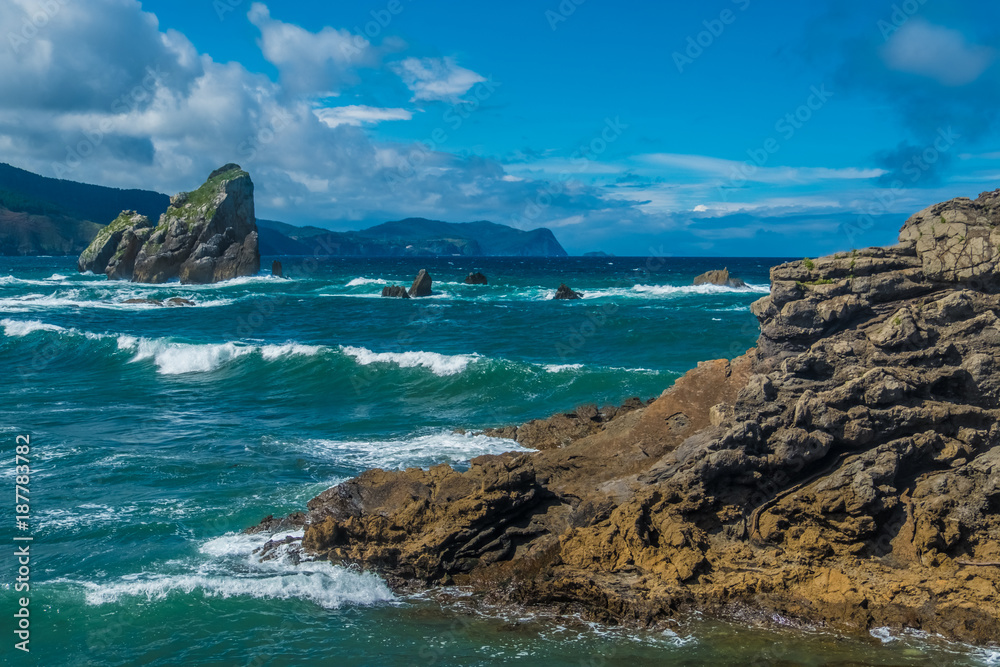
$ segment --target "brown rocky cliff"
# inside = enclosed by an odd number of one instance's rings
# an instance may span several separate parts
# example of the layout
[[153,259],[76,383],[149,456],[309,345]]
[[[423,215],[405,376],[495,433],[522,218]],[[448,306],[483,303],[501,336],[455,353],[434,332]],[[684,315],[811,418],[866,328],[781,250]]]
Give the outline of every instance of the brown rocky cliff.
[[535,453],[480,457],[463,473],[445,466],[400,472],[370,471],[310,500],[304,547],[320,557],[377,570],[395,584],[466,584],[499,602],[567,604],[601,620],[650,622],[694,610],[766,620],[774,615],[859,633],[880,626],[916,628],[982,644],[1000,639],[1000,373],[1000,296],[996,292],[997,192],[929,207],[906,222],[899,245],[780,265],[772,270],[772,293],[752,306],[762,326],[758,346],[737,360],[702,363],[652,403],[590,426],[579,437]]

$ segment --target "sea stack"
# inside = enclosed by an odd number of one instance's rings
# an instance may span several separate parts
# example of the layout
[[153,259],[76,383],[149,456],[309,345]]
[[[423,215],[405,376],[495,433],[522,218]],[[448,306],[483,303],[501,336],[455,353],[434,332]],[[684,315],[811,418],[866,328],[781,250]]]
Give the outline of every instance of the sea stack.
[[180,193],[171,198],[169,207],[154,228],[147,217],[126,211],[100,232],[79,258],[78,270],[105,273],[109,279],[121,279],[144,283],[163,283],[175,278],[184,283],[212,283],[255,274],[261,269],[253,195],[253,184],[248,174],[235,164],[228,164],[213,172],[200,188],[190,193]]
[[271,272],[273,277],[283,278],[283,268],[281,262],[275,259],[272,263],[272,267]]
[[410,297],[405,287],[397,285],[388,285],[383,288],[381,295],[382,297],[401,298],[408,299]]
[[473,272],[468,275],[465,280],[465,284],[474,285],[487,285],[488,281],[486,277],[483,273],[479,272]]
[[742,288],[746,287],[746,283],[742,280],[730,276],[728,268],[705,272],[695,278],[693,284],[697,286],[705,284],[709,284],[734,288]]
[[581,299],[583,295],[580,293],[573,290],[565,284],[561,284],[556,293],[552,298],[561,300],[564,299],[568,300],[573,299]]
[[415,279],[409,290],[409,297],[421,297],[430,296],[432,292],[432,279],[430,275],[425,269],[421,269]]

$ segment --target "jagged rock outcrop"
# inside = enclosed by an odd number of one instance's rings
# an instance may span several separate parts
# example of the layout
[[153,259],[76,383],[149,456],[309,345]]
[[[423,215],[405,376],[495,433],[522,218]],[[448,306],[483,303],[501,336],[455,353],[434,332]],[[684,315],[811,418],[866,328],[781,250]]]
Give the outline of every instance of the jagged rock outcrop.
[[[557,605],[599,620],[647,623],[694,611],[765,622],[778,617],[859,633],[875,627],[913,628],[983,645],[1000,637],[1000,360],[1000,301],[981,239],[996,233],[992,213],[1000,191],[938,205],[908,220],[896,245],[783,264],[771,270],[772,292],[752,306],[762,328],[758,345],[740,358],[700,363],[653,402],[593,424],[577,417],[539,437],[542,451],[478,457],[464,473],[443,465],[426,470],[371,471],[326,491],[308,503],[303,548],[315,556],[380,572],[394,586],[454,584],[468,586],[495,602]],[[950,221],[950,234],[940,235],[933,217]],[[498,433],[517,438],[525,427]]]
[[408,293],[410,297],[423,297],[432,295],[432,279],[430,275],[425,269],[421,269],[412,284]]
[[469,274],[465,279],[465,284],[474,285],[487,285],[488,281],[487,277],[481,272],[474,272]]
[[92,242],[81,254],[78,260],[78,270],[82,272],[105,273],[109,279],[130,280],[134,269],[135,260],[142,245],[153,231],[153,225],[148,218],[133,211],[123,211],[115,220],[100,230]]
[[584,298],[582,294],[573,290],[565,284],[560,284],[560,285],[555,294],[552,298],[555,300],[560,300],[564,299],[569,300]]
[[697,286],[705,284],[709,284],[734,288],[742,288],[747,286],[743,280],[731,277],[727,267],[721,270],[714,270],[706,272],[696,277],[693,282],[693,285]]
[[256,274],[260,268],[253,196],[253,184],[248,174],[235,164],[228,164],[212,173],[206,183],[194,192],[178,194],[171,198],[169,207],[154,228],[148,219],[133,212],[125,212],[100,232],[92,243],[80,256],[79,270],[106,273],[110,279],[125,279],[146,283],[161,283],[177,278],[183,283],[211,283]]
[[381,297],[403,298],[406,299],[411,298],[405,287],[397,285],[388,285],[382,288]]

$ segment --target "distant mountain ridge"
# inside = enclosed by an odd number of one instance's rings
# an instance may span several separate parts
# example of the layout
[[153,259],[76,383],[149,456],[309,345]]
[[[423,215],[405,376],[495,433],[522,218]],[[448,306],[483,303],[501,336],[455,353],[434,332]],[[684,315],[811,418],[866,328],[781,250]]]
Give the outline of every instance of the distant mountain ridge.
[[71,255],[81,253],[103,226],[115,219],[122,210],[135,210],[156,220],[167,209],[170,197],[156,192],[136,189],[126,190],[44,177],[0,162],[0,255]]
[[[0,162],[0,255],[72,255],[81,253],[104,226],[117,218],[123,210],[133,210],[155,222],[167,209],[171,200],[167,195],[148,190],[125,190],[44,177]],[[257,219],[260,253],[266,255],[349,256],[423,256],[446,255],[487,256],[567,256],[566,252],[550,230],[543,228],[526,231],[487,221],[451,223],[421,218],[409,218],[384,223],[359,231],[336,232],[312,226],[301,227],[278,221]]]
[[358,231],[334,232],[314,227],[297,228],[287,224],[257,219],[262,254],[353,256],[432,256],[451,255],[474,256],[537,256],[560,257],[568,255],[550,230],[543,228],[526,231],[487,221],[452,223],[421,218],[408,218],[403,220],[388,222]]

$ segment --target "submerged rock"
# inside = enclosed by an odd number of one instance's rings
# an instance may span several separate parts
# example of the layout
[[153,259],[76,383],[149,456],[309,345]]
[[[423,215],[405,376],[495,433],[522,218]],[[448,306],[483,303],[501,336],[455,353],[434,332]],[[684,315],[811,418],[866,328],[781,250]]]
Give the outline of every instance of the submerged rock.
[[706,272],[696,277],[692,284],[696,286],[706,284],[736,288],[741,288],[746,287],[746,283],[742,280],[730,276],[728,268],[720,270],[715,270]]
[[485,275],[480,272],[475,272],[469,274],[465,279],[465,284],[474,285],[487,285],[488,281]]
[[432,293],[432,278],[425,269],[421,269],[415,279],[409,290],[409,297],[419,297],[430,296]]
[[256,274],[260,267],[253,197],[253,184],[248,174],[235,164],[229,164],[211,173],[207,182],[194,192],[178,194],[171,198],[171,205],[155,227],[145,217],[126,211],[100,232],[78,260],[79,271],[103,272],[111,279],[124,279],[146,283],[161,283],[177,278],[183,283],[210,283]]
[[383,297],[403,298],[406,299],[410,298],[410,297],[405,287],[396,285],[388,285],[383,288],[381,295]]
[[581,299],[583,295],[573,290],[565,284],[560,284],[560,285],[552,299]]
[[908,220],[897,245],[784,264],[771,269],[772,292],[751,307],[762,328],[756,347],[737,359],[702,362],[652,402],[606,414],[592,405],[546,420],[489,432],[540,447],[541,451],[477,457],[461,472],[446,465],[401,471],[372,470],[321,493],[309,502],[303,547],[310,556],[381,572],[393,585],[463,585],[499,604],[548,604],[584,610],[590,619],[647,624],[694,611],[758,622],[800,622],[864,634],[877,627],[911,628],[981,645],[1000,637],[1000,303],[984,240],[996,233],[999,191],[934,206]]

